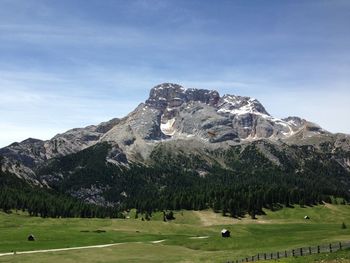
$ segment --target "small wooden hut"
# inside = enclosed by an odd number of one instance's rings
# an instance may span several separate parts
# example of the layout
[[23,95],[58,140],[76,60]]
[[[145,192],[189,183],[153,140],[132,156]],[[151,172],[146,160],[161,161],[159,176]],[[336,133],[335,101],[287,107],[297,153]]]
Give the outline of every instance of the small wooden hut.
[[226,229],[223,229],[221,232],[222,237],[226,237],[224,238],[229,237],[230,237],[230,231]]

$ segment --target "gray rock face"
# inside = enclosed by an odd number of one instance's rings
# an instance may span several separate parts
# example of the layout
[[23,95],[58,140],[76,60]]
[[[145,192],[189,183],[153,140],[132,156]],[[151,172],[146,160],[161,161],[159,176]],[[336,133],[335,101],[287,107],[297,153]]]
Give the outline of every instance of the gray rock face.
[[175,84],[166,83],[164,84],[158,85],[151,89],[150,93],[149,98],[150,99],[146,100],[146,105],[159,109],[164,109],[169,104],[171,104],[179,106],[186,100],[185,90],[182,86]]
[[186,89],[180,85],[168,83],[164,83],[157,86],[151,89],[149,98],[146,102],[146,104],[152,107],[163,109],[167,107],[171,108],[180,106],[184,103],[191,101],[196,101],[204,103],[213,106],[217,105],[217,104],[220,99],[219,93],[217,91],[201,89]]
[[[225,95],[221,97],[217,91],[213,91],[200,89],[186,89],[181,86],[176,84],[165,83],[155,87],[151,90],[149,99],[146,102],[146,106],[157,111],[156,122],[160,122],[160,132],[168,138],[190,137],[195,136],[212,143],[227,141],[257,140],[262,138],[275,140],[287,138],[293,135],[301,129],[307,129],[306,125],[307,121],[301,119],[296,117],[291,117],[283,120],[272,117],[265,109],[259,101],[253,98],[231,95]],[[157,127],[153,127],[157,132],[153,139],[163,139]],[[317,129],[309,130],[316,133],[321,131]]]
[[44,141],[39,140],[30,138],[25,140],[20,143],[13,143],[7,147],[0,149],[0,155],[5,156],[10,159],[15,160],[17,164],[22,164],[27,167],[31,168],[36,166],[39,162],[46,159],[45,152]]
[[233,95],[225,95],[221,97],[217,91],[201,89],[186,89],[178,84],[164,83],[151,89],[149,97],[145,102],[140,104],[133,112],[121,119],[113,119],[107,122],[82,128],[73,129],[58,135],[47,141],[28,139],[20,143],[14,143],[0,150],[0,155],[4,156],[5,160],[2,169],[8,169],[19,176],[27,179],[32,178],[35,182],[35,169],[49,159],[78,152],[99,142],[109,142],[113,147],[107,158],[109,162],[125,165],[129,162],[145,162],[156,145],[160,142],[169,141],[199,141],[203,148],[219,147],[231,144],[244,143],[254,140],[267,139],[275,142],[282,140],[292,144],[303,142],[308,143],[310,138],[333,136],[317,125],[297,117],[289,117],[285,119],[278,119],[271,116],[259,101],[253,98]]
[[84,202],[97,205],[106,206],[112,206],[115,204],[106,201],[102,194],[103,194],[104,191],[108,190],[108,187],[99,187],[95,185],[93,185],[89,188],[80,188],[79,190],[75,191],[71,191],[70,193],[72,196],[84,201]]
[[96,126],[90,126],[83,128],[78,128],[70,130],[62,134],[58,134],[50,140],[44,141],[30,138],[19,143],[14,143],[4,148],[0,149],[0,155],[5,157],[5,161],[1,168],[4,170],[6,169],[15,174],[19,177],[28,178],[28,177],[33,178],[35,168],[51,158],[68,155],[80,151],[97,143],[105,132],[112,128],[115,124],[119,122],[119,119],[114,119]]

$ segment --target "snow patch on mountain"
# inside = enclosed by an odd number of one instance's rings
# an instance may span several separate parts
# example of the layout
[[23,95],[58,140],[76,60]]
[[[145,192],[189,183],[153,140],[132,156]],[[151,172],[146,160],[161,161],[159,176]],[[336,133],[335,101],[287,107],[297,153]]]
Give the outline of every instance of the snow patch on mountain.
[[174,135],[176,131],[174,127],[175,119],[176,118],[172,118],[172,119],[167,120],[165,123],[161,122],[160,126],[161,132],[162,130],[162,133],[168,136],[172,136]]

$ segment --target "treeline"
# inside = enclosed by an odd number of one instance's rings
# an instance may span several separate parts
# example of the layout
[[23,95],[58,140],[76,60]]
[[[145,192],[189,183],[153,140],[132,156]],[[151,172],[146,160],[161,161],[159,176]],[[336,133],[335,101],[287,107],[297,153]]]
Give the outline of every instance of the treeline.
[[[313,147],[300,147],[293,149],[295,155],[298,159],[291,158],[282,151],[276,150],[273,145],[266,145],[282,163],[277,164],[266,158],[254,144],[245,148],[238,146],[224,152],[210,153],[209,157],[215,155],[220,155],[224,160],[225,166],[214,161],[204,161],[197,156],[193,157],[182,154],[173,154],[158,148],[153,156],[154,160],[152,168],[143,167],[142,175],[145,179],[134,197],[130,196],[129,205],[138,207],[142,211],[150,211],[158,209],[202,209],[211,208],[234,217],[241,216],[248,213],[254,218],[257,214],[263,213],[263,208],[275,209],[281,206],[304,205],[310,206],[319,204],[323,201],[330,202],[330,196],[342,197],[349,202],[349,188],[350,174],[335,160],[326,153],[317,152]],[[130,169],[129,179],[136,177],[141,173],[140,169]],[[195,170],[206,166],[207,173],[201,176]],[[154,190],[154,185],[158,185],[158,192]],[[133,181],[133,186],[137,185],[137,181]],[[151,185],[148,191],[146,185]],[[208,156],[204,157],[208,160]]]
[[11,210],[20,210],[28,212],[31,216],[52,217],[54,218],[59,217],[95,217],[102,218],[109,217],[114,218],[123,216],[119,211],[119,209],[112,207],[104,207],[85,203],[65,194],[60,193],[46,188],[31,186],[22,180],[7,172],[2,172],[0,168],[0,209],[7,213],[11,212]]
[[[28,201],[34,202],[30,209],[41,209],[31,214],[36,215],[56,216],[54,207],[58,208],[60,216],[102,217],[107,216],[119,216],[118,211],[110,208],[103,208],[70,200],[64,193],[74,192],[82,187],[87,188],[92,187],[103,190],[101,194],[106,201],[117,204],[119,211],[135,207],[139,212],[149,214],[155,211],[186,209],[197,210],[212,208],[216,211],[235,217],[241,216],[248,213],[254,218],[257,214],[263,213],[263,208],[275,209],[281,206],[303,205],[316,205],[323,201],[330,202],[331,196],[340,197],[350,202],[349,188],[350,182],[350,174],[327,152],[319,151],[312,147],[282,146],[285,148],[277,149],[273,144],[259,142],[246,146],[236,146],[228,150],[219,150],[197,154],[188,153],[166,148],[161,145],[153,151],[148,165],[134,164],[118,167],[105,161],[111,147],[106,143],[99,144],[74,154],[53,160],[37,171],[39,178],[44,178],[56,192],[60,193],[69,201],[50,201],[52,209],[47,212],[42,200],[50,197],[27,194],[23,196],[23,191],[18,192],[24,198],[16,197],[22,205],[26,202],[26,208],[30,211]],[[279,161],[273,162],[260,151],[261,146],[273,154]],[[21,205],[12,205],[11,207],[21,209]],[[15,191],[9,195],[16,195]]]
[[[155,210],[176,210],[180,209],[199,210],[211,208],[234,217],[241,216],[248,213],[253,217],[257,214],[263,213],[263,208],[275,209],[281,206],[291,206],[297,204],[302,206],[307,205],[316,205],[323,201],[330,202],[330,195],[346,197],[345,193],[329,187],[328,183],[318,178],[311,180],[307,178],[298,176],[286,180],[286,175],[278,174],[255,174],[254,176],[243,174],[236,175],[223,170],[218,170],[214,173],[202,178],[194,174],[178,172],[164,176],[163,172],[152,169],[149,171],[144,171],[143,175],[147,175],[149,181],[145,180],[143,184],[138,185],[136,180],[132,181],[134,189],[138,187],[139,191],[134,191],[133,195],[129,195],[127,202],[127,207],[135,207],[142,212],[151,212]],[[154,185],[155,181],[159,181],[159,186],[158,191],[154,191]],[[136,173],[131,178],[137,177]]]
[[[73,155],[67,156],[53,161],[50,165],[41,170],[41,174],[60,172],[64,174],[64,180],[58,181],[52,185],[60,191],[71,191],[82,186],[94,185],[106,189],[102,196],[109,201],[121,204],[121,209],[136,208],[141,212],[150,213],[157,210],[200,209],[212,208],[217,211],[233,216],[241,216],[248,212],[252,217],[263,212],[263,208],[275,209],[280,206],[302,205],[314,205],[324,201],[330,201],[330,196],[337,196],[349,200],[348,190],[350,177],[347,171],[326,153],[316,151],[311,147],[300,147],[278,150],[271,144],[263,145],[282,162],[278,165],[263,155],[254,144],[244,148],[240,146],[234,147],[227,151],[217,151],[204,153],[200,155],[189,154],[159,146],[151,153],[151,161],[148,166],[132,164],[128,167],[120,167],[104,162],[110,148],[108,144],[100,144]],[[294,156],[299,156],[293,159],[286,155],[286,151],[293,151]],[[217,163],[220,158],[221,164]]]
[[[283,206],[302,205],[316,205],[323,201],[330,202],[330,196],[342,197],[349,202],[349,188],[350,174],[333,158],[310,147],[300,147],[293,149],[294,153],[299,159],[293,159],[285,154],[284,149],[279,151],[274,148],[269,149],[277,156],[281,163],[277,164],[268,159],[258,149],[254,144],[244,148],[240,146],[234,147],[228,151],[211,153],[205,157],[207,161],[186,155],[180,154],[175,154],[160,148],[155,151],[153,155],[154,160],[152,168],[144,168],[142,173],[145,180],[143,186],[135,196],[130,196],[134,203],[130,202],[142,211],[151,211],[155,209],[203,209],[210,208],[235,217],[248,213],[254,218],[256,214],[263,214],[263,208],[274,209]],[[225,164],[225,168],[209,158],[214,155],[221,155]],[[206,165],[207,173],[201,176],[195,170]],[[130,169],[131,178],[137,177],[141,171],[136,169]],[[159,191],[155,195],[154,185],[158,185]],[[137,185],[137,181],[133,181],[133,186]],[[267,144],[267,148],[275,146]],[[148,191],[146,185],[151,185]]]

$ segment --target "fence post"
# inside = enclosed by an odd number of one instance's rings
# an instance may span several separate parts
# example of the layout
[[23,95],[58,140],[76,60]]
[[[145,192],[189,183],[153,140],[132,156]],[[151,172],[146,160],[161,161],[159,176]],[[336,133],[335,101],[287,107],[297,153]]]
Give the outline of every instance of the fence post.
[[[253,256],[240,259],[241,260],[229,261],[227,263],[251,262],[259,261],[263,258],[260,258],[260,253],[257,253],[259,254]],[[307,253],[307,249],[309,253],[309,255],[313,254],[313,248],[309,246],[310,247],[306,248],[306,252],[302,249],[304,248],[299,248],[300,254],[300,256],[304,256],[304,253],[308,254]],[[274,253],[266,254],[268,253],[263,253],[263,256],[264,260],[268,260],[268,254],[270,257],[270,259],[274,259]],[[331,242],[330,244],[329,242],[329,252],[331,253],[335,250],[336,252],[337,248],[336,243],[333,247]],[[278,250],[276,253],[276,259],[281,259],[279,258],[283,257],[283,251],[281,254]],[[338,242],[339,250],[343,250],[344,244],[341,243],[343,242]],[[321,247],[319,244],[317,247],[317,254],[321,253]],[[295,257],[296,255],[296,250],[292,248],[291,253],[292,251],[292,256]],[[287,258],[289,253],[285,249],[284,253],[284,257]],[[346,242],[345,246],[347,246]]]

